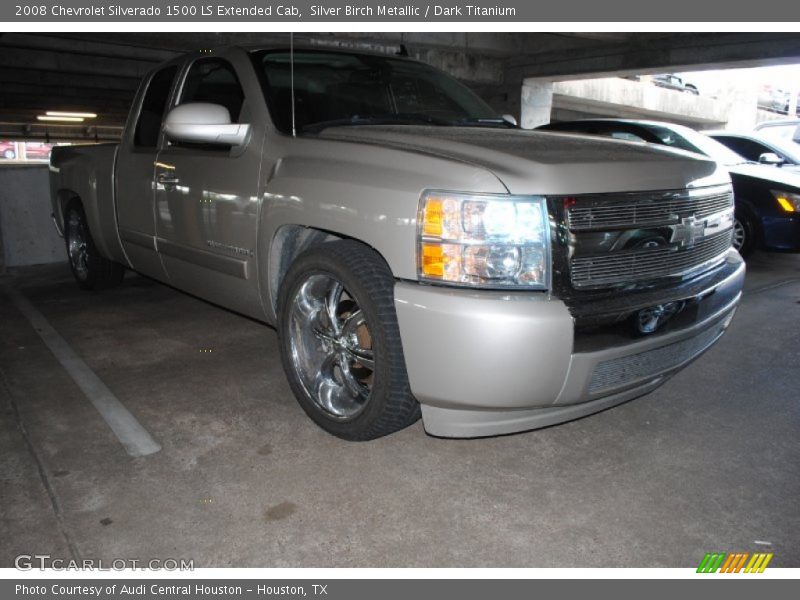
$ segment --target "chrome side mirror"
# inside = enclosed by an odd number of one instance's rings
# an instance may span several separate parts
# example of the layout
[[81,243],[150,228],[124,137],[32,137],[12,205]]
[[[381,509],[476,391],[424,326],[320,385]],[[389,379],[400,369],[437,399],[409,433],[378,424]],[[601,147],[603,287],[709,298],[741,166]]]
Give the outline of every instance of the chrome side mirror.
[[232,123],[228,109],[221,105],[200,102],[182,104],[172,109],[167,115],[164,125],[164,133],[170,141],[191,143],[210,144],[220,144],[234,146],[240,146],[246,143],[250,129],[250,124],[242,124]]
[[784,159],[775,153],[769,152],[764,153],[760,154],[758,162],[762,164],[771,165],[781,165],[785,163]]

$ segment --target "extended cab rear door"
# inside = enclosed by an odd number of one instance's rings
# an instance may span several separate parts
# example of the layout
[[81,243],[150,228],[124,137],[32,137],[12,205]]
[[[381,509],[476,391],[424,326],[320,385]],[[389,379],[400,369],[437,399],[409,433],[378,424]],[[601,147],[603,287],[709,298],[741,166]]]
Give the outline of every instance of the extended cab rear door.
[[161,129],[162,121],[172,95],[179,68],[179,64],[170,64],[154,72],[145,83],[136,100],[119,147],[115,169],[116,179],[115,192],[118,228],[122,245],[133,268],[147,275],[164,280],[166,276],[157,252],[154,207],[154,183],[157,155],[163,140]]

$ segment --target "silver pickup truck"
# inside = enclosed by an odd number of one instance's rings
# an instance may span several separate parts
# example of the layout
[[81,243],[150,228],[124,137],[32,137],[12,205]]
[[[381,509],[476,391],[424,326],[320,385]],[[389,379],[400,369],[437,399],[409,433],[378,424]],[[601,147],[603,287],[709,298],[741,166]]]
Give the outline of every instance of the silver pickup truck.
[[373,439],[406,427],[421,416],[429,434],[447,437],[487,436],[538,428],[590,414],[649,392],[712,345],[729,325],[741,293],[745,265],[731,246],[733,205],[729,176],[714,162],[674,150],[620,141],[521,130],[456,81],[430,66],[402,57],[336,50],[229,47],[183,56],[159,67],[142,82],[120,144],[55,148],[50,168],[54,219],[65,238],[70,265],[80,286],[91,289],[120,284],[125,267],[276,327],[287,379],[303,410],[326,431],[349,440]]

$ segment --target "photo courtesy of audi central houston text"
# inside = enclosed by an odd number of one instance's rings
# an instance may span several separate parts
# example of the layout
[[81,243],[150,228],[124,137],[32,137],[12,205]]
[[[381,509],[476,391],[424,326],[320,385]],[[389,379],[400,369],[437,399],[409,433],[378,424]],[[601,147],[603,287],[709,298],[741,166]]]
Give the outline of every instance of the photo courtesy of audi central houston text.
[[0,567],[62,569],[78,559],[106,567],[180,571],[203,567],[690,567],[700,574],[799,566],[800,422],[797,400],[800,333],[800,35],[787,33],[184,33],[180,32],[0,33],[0,389],[4,472]]

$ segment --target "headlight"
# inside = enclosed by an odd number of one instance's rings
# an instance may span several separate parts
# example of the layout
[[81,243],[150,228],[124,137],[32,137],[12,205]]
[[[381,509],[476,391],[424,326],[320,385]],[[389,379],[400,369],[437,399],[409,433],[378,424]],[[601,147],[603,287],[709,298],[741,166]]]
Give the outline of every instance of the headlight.
[[486,288],[547,289],[549,284],[550,256],[549,227],[545,198],[537,196],[524,196],[467,194],[452,192],[426,191],[421,197],[418,218],[418,271],[420,280]]
[[785,212],[796,213],[800,213],[800,194],[793,193],[777,190],[772,190],[771,192],[780,206]]

